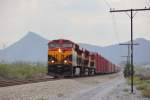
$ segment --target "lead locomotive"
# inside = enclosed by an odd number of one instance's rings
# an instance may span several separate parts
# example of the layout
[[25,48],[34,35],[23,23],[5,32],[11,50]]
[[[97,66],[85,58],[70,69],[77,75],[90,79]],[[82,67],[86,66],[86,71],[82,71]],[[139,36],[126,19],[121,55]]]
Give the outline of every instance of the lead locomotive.
[[79,45],[69,40],[59,39],[57,40],[53,40],[48,43],[48,74],[54,76],[80,76],[89,75],[93,75],[97,73],[110,73],[117,72],[117,67],[113,64],[111,63],[103,57],[97,53],[94,53],[90,52],[87,50],[79,47]]

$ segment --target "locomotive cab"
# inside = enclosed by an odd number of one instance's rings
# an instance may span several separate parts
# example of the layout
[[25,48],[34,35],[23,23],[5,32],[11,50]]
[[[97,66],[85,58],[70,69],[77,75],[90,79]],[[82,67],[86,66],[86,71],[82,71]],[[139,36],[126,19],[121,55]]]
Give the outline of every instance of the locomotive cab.
[[49,42],[48,45],[48,74],[53,76],[57,75],[56,76],[60,75],[63,76],[70,76],[72,73],[72,67],[74,63],[73,60],[75,59],[74,54],[75,44],[72,42],[68,40],[65,40],[61,39],[59,40],[54,40]]

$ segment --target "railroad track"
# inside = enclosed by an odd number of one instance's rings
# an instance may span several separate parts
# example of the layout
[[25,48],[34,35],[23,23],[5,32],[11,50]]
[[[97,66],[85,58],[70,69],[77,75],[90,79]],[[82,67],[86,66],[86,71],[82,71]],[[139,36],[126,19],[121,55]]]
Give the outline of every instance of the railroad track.
[[0,80],[0,87],[4,87],[18,85],[26,84],[33,83],[41,82],[52,81],[63,79],[75,79],[82,78],[91,77],[95,77],[93,76],[82,76],[80,77],[57,77],[59,78],[50,77],[42,78],[34,79],[20,80],[22,79],[18,80],[20,79],[10,80]]
[[21,80],[21,79],[7,80],[0,80],[0,87],[4,87],[11,86],[19,85],[33,83],[42,82],[51,81],[63,79],[67,79],[78,78],[84,78],[82,77],[70,77],[66,78],[62,77],[55,78],[51,77],[47,77],[45,78],[31,79]]
[[22,80],[17,79],[19,80],[0,80],[0,87],[4,87],[18,85],[24,84],[35,83],[40,82],[51,81],[58,80],[61,78],[41,78],[37,79],[34,79]]
[[25,84],[34,83],[40,82],[53,81],[63,79],[71,79],[75,78],[73,79],[79,78],[83,78],[88,77],[90,76],[84,76],[80,77],[65,77],[67,78],[61,77],[56,78],[50,77],[35,79],[31,79],[23,80],[19,79],[9,80],[0,80],[0,87],[3,87],[12,86]]

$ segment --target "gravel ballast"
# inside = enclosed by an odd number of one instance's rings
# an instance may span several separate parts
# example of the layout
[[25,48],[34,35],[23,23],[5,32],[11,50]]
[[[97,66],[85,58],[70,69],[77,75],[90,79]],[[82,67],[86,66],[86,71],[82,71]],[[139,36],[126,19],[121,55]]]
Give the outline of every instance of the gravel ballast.
[[[112,75],[107,75],[91,77],[81,78],[69,79],[65,79],[53,81],[44,82],[36,83],[21,85],[5,87],[1,87],[0,90],[0,100],[149,100],[147,99],[134,99],[133,97],[129,96],[123,96],[126,95],[124,88],[121,87],[125,87],[126,89],[126,83],[125,85],[124,78],[119,74],[114,74]],[[134,96],[138,98],[139,98],[140,93],[138,96]]]

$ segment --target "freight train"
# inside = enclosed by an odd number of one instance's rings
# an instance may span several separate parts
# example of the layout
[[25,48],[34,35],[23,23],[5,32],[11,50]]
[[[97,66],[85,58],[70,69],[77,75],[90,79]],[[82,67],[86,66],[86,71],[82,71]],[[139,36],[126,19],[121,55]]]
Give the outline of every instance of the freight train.
[[87,50],[82,48],[77,44],[69,40],[61,39],[57,39],[59,40],[55,40],[49,41],[48,46],[48,74],[52,76],[85,76],[90,75],[101,74],[114,73],[119,71],[119,68],[114,64],[109,61],[99,54],[94,52],[91,52]]

